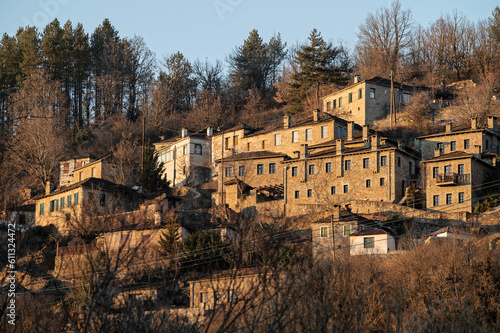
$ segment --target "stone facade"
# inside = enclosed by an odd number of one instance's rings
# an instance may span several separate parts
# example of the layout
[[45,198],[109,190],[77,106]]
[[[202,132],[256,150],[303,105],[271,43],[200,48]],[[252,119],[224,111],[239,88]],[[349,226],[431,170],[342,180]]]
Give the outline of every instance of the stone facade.
[[90,154],[86,154],[88,155],[73,158],[60,162],[59,186],[69,185],[82,180],[75,181],[74,176],[74,171],[91,163],[97,160],[97,158]]
[[[339,117],[356,123],[362,125],[370,125],[376,120],[384,118],[390,113],[391,97],[391,84],[389,80],[377,77],[371,79],[357,82],[350,86],[323,97],[323,110]],[[410,98],[413,93],[413,88],[394,81],[395,108],[398,113],[401,106]]]
[[198,133],[189,135],[186,129],[182,129],[181,137],[162,141],[154,144],[159,157],[159,162],[164,163],[163,170],[163,176],[170,182],[170,186],[174,187],[181,186],[196,186],[210,181],[211,175],[210,169],[211,151],[211,143],[212,129],[208,128],[206,134],[202,133]]

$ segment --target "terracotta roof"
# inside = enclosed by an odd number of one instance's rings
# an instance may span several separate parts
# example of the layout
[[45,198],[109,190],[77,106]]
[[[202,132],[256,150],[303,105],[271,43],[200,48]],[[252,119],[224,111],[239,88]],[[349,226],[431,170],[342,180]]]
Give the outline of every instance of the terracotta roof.
[[376,228],[374,229],[358,231],[354,233],[353,233],[349,236],[361,236],[372,235],[385,234],[393,236],[389,231],[388,231],[382,229]]
[[[266,158],[278,158],[282,157],[284,158],[288,158],[288,155],[281,153],[273,152],[266,150],[259,150],[257,151],[252,151],[244,152],[223,158],[224,162],[234,161],[247,160],[261,159]],[[214,162],[218,163],[223,159],[218,159]]]
[[469,158],[473,158],[475,157],[471,154],[466,153],[462,151],[456,151],[449,153],[438,156],[422,161],[423,162],[431,162],[445,160],[454,159]]

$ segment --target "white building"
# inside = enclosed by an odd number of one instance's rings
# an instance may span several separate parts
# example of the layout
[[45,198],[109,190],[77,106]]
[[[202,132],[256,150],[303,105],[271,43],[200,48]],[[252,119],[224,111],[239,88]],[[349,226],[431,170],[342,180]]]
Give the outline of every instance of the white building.
[[463,230],[456,228],[452,226],[448,226],[440,229],[430,234],[425,241],[426,244],[435,241],[452,240],[460,242],[466,242],[473,239],[474,236],[467,232]]
[[209,181],[211,176],[210,166],[211,152],[211,140],[213,132],[209,127],[205,133],[200,133],[188,134],[187,129],[181,129],[181,137],[177,137],[155,143],[154,145],[159,157],[159,162],[164,162],[163,175],[170,182],[170,186],[174,187],[181,186],[195,186]]
[[375,228],[375,229],[359,231],[354,233],[350,235],[350,254],[353,255],[378,254],[386,254],[390,252],[396,250],[396,245],[395,238],[392,234],[385,230]]

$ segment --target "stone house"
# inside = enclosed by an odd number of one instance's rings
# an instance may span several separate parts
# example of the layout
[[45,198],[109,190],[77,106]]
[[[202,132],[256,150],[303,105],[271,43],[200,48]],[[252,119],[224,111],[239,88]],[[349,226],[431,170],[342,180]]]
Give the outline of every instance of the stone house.
[[397,249],[395,236],[390,232],[384,229],[374,228],[374,229],[358,231],[350,235],[350,255],[382,254],[386,254]]
[[421,162],[422,185],[426,198],[426,205],[428,210],[432,210],[446,212],[467,212],[472,213],[477,200],[483,193],[481,186],[495,170],[495,166],[476,157],[477,155],[461,151],[453,151],[442,154],[440,149],[436,147],[435,152],[436,156]]
[[159,162],[164,163],[163,172],[163,177],[170,181],[170,187],[185,186],[196,186],[210,181],[211,177],[210,167],[211,165],[211,156],[212,138],[213,132],[212,128],[208,128],[206,133],[198,133],[188,134],[187,129],[181,129],[181,136],[154,143],[155,149],[158,154]]
[[[60,161],[59,186],[69,185],[70,184],[75,183],[74,175],[74,171],[83,167],[97,160],[97,157],[91,154],[85,154],[80,156],[71,158],[67,160]],[[81,179],[77,181],[84,180]]]
[[[361,81],[357,76],[353,84],[347,87],[323,97],[322,98],[323,111],[336,115],[341,118],[354,122],[361,125],[370,125],[376,120],[384,118],[390,114],[391,98],[391,81],[380,77],[374,77],[370,79]],[[394,82],[395,110],[399,112],[400,106],[406,102],[413,94],[413,87]]]
[[452,123],[448,123],[443,130],[438,133],[417,137],[415,146],[422,154],[422,159],[434,158],[434,149],[440,149],[441,153],[447,152],[460,151],[473,155],[479,158],[488,153],[499,154],[500,150],[500,138],[497,131],[497,117],[488,117],[487,128],[479,128],[477,118],[471,119],[470,126],[466,125],[454,127]]
[[286,167],[284,171],[284,202],[287,215],[301,215],[323,210],[327,207],[333,205],[344,205],[353,200],[372,200],[390,202],[398,202],[402,200],[410,183],[416,181],[417,167],[420,157],[419,153],[392,140],[370,132],[368,126],[364,126],[362,133],[353,134],[349,129],[349,136],[314,146],[302,145],[299,157],[282,161]]

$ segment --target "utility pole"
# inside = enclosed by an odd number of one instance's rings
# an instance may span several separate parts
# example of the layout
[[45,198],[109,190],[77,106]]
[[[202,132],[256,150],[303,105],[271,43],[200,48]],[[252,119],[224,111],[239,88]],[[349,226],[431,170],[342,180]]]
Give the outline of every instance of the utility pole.
[[332,214],[331,219],[332,238],[333,255],[333,259],[335,259],[336,255],[335,240],[335,236],[334,219]]
[[392,129],[393,125],[393,115],[394,117],[394,125],[395,123],[395,113],[394,106],[395,108],[394,97],[394,86],[393,75],[393,71],[391,70],[390,78],[391,80],[391,88],[390,107],[390,126]]
[[143,119],[142,134],[142,160],[141,165],[142,163],[142,169],[144,173],[144,156],[145,138],[145,119],[143,116],[142,121]]
[[223,163],[224,155],[224,131],[222,131],[222,140],[221,147],[222,151],[221,164],[221,198],[220,203],[223,204],[224,204],[225,199],[224,196],[224,167]]

